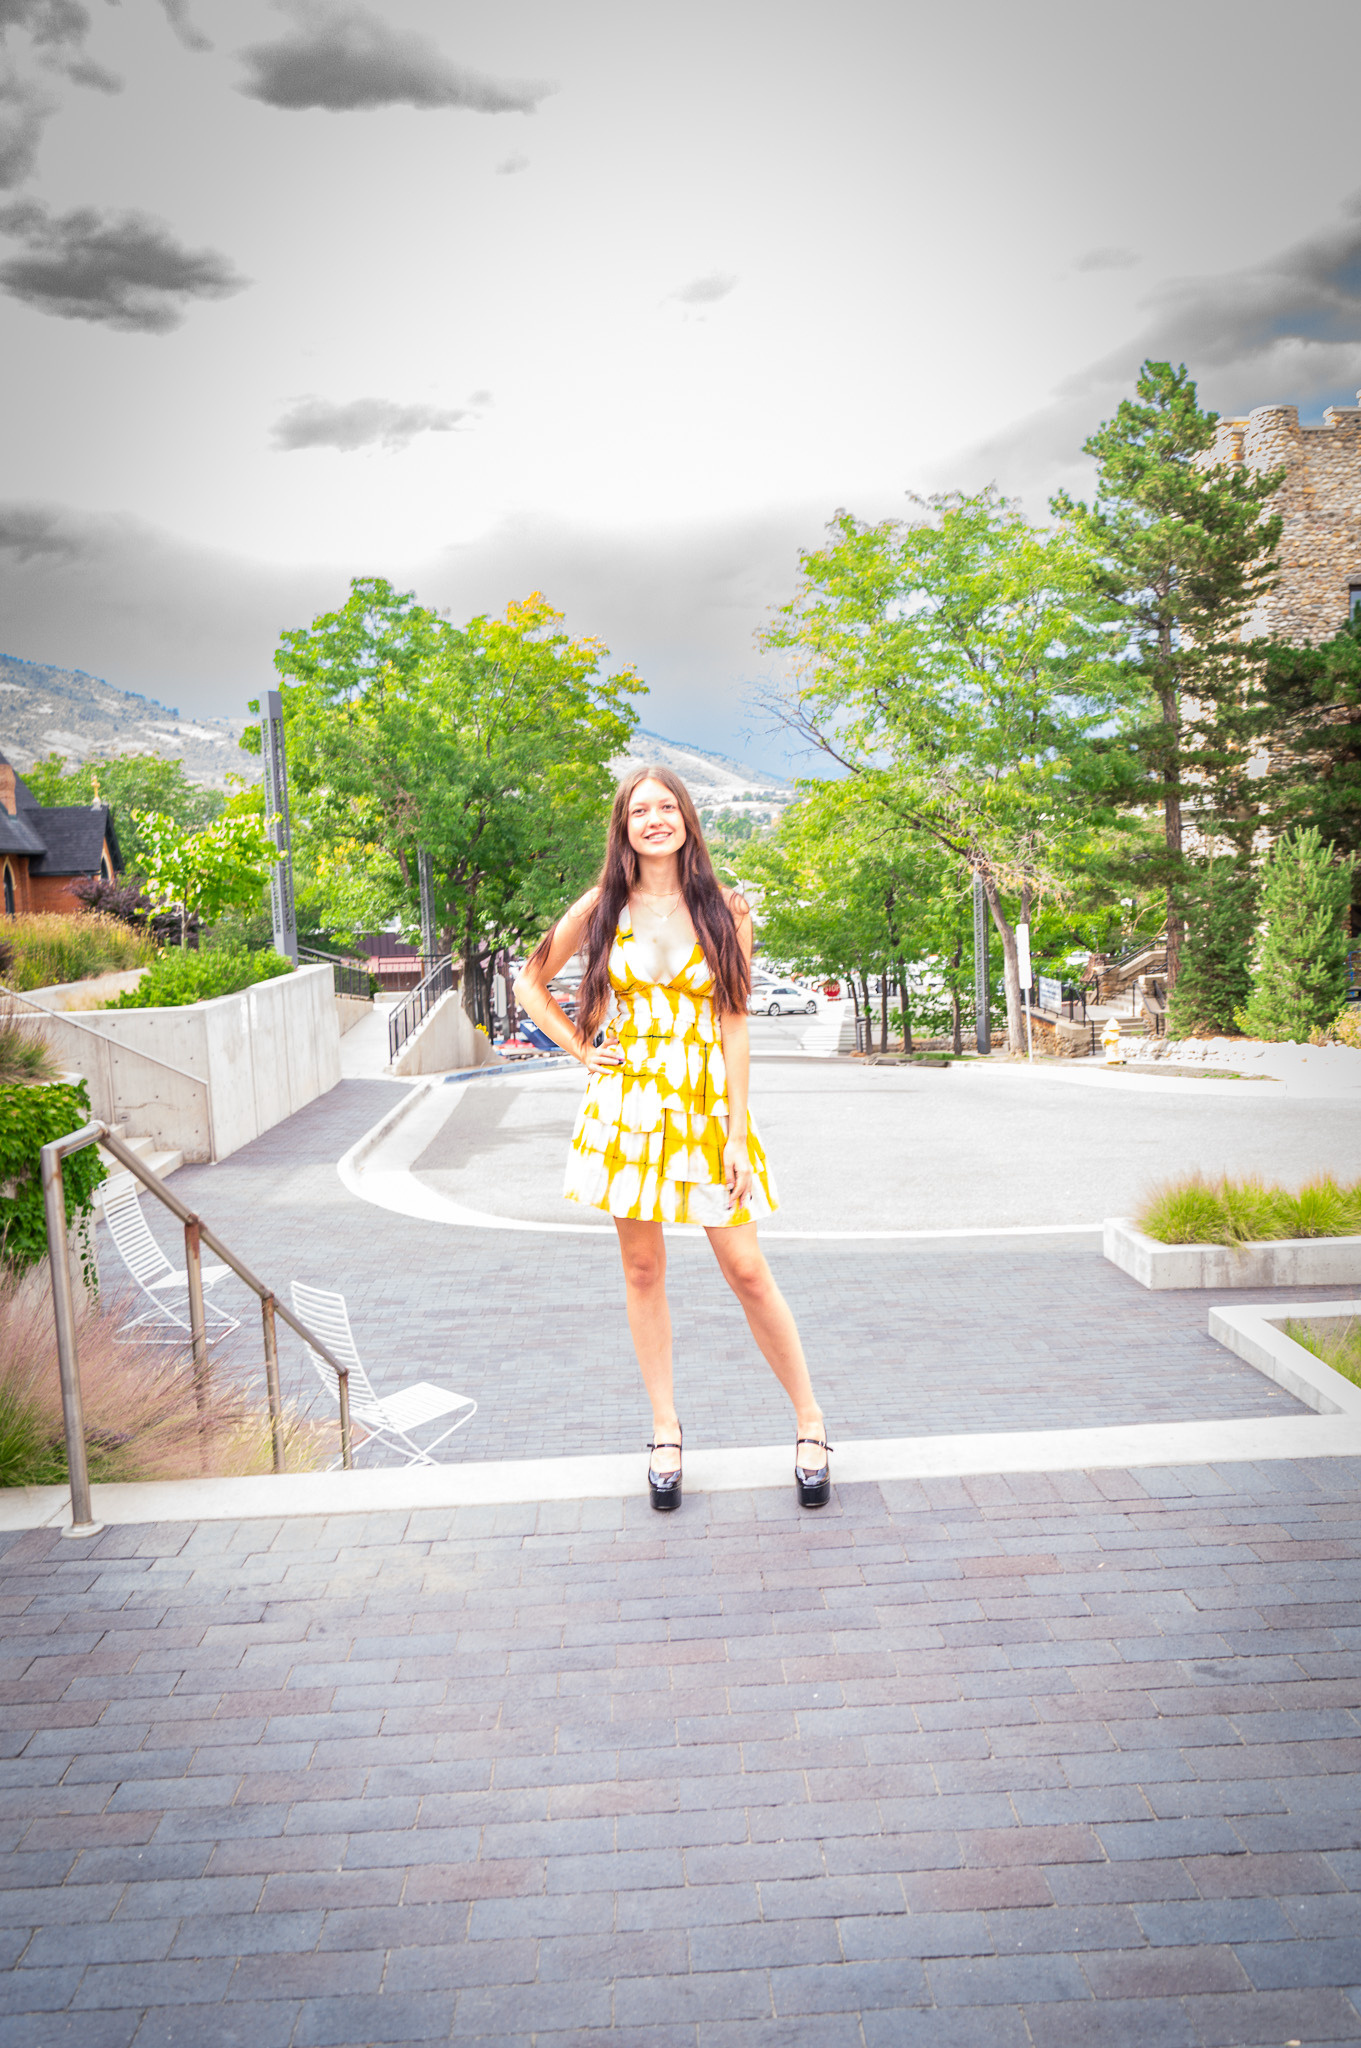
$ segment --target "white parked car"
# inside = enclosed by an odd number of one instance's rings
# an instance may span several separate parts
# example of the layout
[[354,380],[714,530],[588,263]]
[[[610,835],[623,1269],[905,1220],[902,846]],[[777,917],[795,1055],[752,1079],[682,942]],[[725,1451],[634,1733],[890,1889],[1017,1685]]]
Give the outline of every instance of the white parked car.
[[794,1013],[816,1014],[821,1000],[814,994],[789,982],[768,982],[752,988],[748,1003],[748,1012],[773,1016]]

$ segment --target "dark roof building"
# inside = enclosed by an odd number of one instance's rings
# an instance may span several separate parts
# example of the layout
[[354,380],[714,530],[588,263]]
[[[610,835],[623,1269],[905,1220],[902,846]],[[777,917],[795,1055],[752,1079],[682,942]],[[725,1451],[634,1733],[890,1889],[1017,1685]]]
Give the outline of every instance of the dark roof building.
[[123,864],[110,809],[106,804],[42,806],[6,759],[0,753],[0,906],[7,915],[28,911],[52,911],[77,915],[83,907],[68,889],[72,880],[102,876],[111,880]]

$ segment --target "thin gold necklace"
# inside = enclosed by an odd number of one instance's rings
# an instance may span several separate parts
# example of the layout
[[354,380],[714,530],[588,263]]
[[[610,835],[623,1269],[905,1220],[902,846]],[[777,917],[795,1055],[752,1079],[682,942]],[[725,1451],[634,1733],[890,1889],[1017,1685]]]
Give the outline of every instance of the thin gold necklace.
[[[677,891],[672,902],[672,909],[665,913],[660,913],[654,910],[650,912],[657,921],[664,922],[674,915],[679,906],[683,891]],[[635,889],[634,894],[644,903],[648,904],[659,901],[665,901],[665,897],[652,896],[647,892]]]

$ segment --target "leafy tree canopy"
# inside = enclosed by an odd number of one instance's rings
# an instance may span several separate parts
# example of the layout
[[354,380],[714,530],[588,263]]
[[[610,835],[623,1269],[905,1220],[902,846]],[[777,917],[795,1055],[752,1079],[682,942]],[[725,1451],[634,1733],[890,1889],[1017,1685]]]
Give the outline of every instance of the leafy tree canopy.
[[394,887],[394,866],[408,920],[416,918],[418,848],[432,855],[439,922],[453,948],[469,959],[537,931],[592,876],[601,855],[612,758],[625,750],[637,717],[629,700],[644,687],[632,672],[601,673],[608,652],[596,639],[571,639],[542,593],[509,605],[504,615],[454,625],[380,578],[359,578],[343,607],[283,636],[275,661],[283,680],[295,829],[311,844],[316,872],[362,873]]
[[156,755],[117,755],[69,767],[60,754],[54,752],[26,772],[24,778],[41,805],[73,805],[104,801],[112,811],[125,871],[132,878],[146,873],[146,851],[138,811],[152,812],[170,819],[180,832],[196,832],[221,813],[225,800],[219,791],[199,787],[188,780],[181,759]]

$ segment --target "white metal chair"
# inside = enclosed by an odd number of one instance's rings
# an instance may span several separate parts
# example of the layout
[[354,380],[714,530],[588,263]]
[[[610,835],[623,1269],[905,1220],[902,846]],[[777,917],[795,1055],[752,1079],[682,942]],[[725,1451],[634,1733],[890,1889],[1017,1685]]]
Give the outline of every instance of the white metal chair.
[[[432,1453],[477,1412],[476,1400],[427,1382],[417,1382],[380,1397],[373,1388],[357,1352],[344,1295],[294,1281],[291,1289],[294,1312],[348,1369],[351,1427],[362,1426],[366,1434],[355,1438],[353,1450],[375,1441],[397,1451],[406,1464],[434,1464]],[[457,1411],[465,1410],[452,1425],[423,1449],[408,1433]],[[307,1353],[329,1395],[338,1402],[338,1385],[333,1367],[308,1344]]]
[[[127,1272],[152,1305],[120,1326],[114,1341],[136,1341],[180,1345],[190,1334],[187,1272],[174,1266],[153,1236],[141,1206],[138,1184],[130,1172],[111,1177],[100,1190],[104,1220]],[[229,1266],[204,1261],[201,1268],[204,1292],[205,1333],[210,1344],[238,1329],[240,1321],[218,1308],[208,1298],[210,1288],[231,1272]]]

